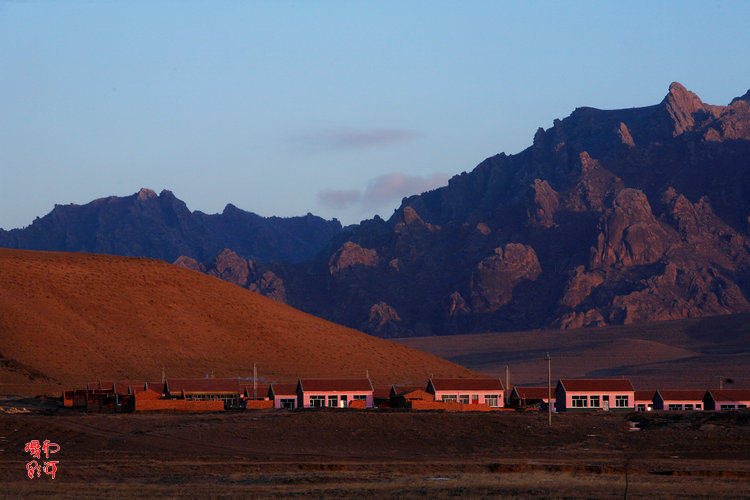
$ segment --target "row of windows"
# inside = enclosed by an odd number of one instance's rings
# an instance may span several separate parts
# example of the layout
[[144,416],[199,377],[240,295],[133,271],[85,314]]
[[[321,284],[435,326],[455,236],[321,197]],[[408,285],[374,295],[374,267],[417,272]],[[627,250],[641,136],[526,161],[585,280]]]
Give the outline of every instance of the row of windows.
[[[602,396],[596,395],[589,396],[585,395],[573,395],[571,398],[571,406],[575,408],[585,408],[589,407],[594,408],[608,407],[609,407],[609,396],[607,395]],[[629,395],[615,395],[615,408],[624,408],[629,407]]]
[[673,411],[683,411],[702,410],[702,404],[668,404],[668,410]]
[[[442,402],[459,402],[463,404],[478,403],[479,401],[479,394],[467,395],[461,395],[454,394],[450,395],[442,395]],[[491,407],[499,407],[498,402],[503,398],[499,395],[484,395],[484,403]]]
[[[327,398],[327,407],[338,407],[341,400],[342,405],[346,406],[347,399],[346,395],[339,396],[335,395],[328,395]],[[326,396],[322,395],[311,395],[309,398],[311,407],[322,407],[326,406]],[[354,400],[365,400],[366,402],[367,397],[366,395],[353,395],[352,398]]]
[[744,409],[748,407],[744,404],[736,404],[738,405],[732,404],[721,404],[720,407],[721,410],[723,410]]

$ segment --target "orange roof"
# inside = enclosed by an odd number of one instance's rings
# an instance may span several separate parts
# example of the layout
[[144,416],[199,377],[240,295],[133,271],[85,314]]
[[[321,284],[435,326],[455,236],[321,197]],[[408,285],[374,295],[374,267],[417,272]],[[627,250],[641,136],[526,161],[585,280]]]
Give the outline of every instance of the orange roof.
[[437,391],[502,391],[504,388],[500,380],[492,378],[488,378],[484,379],[431,379],[433,387]]
[[[515,389],[520,399],[548,399],[548,387],[520,387],[516,386]],[[552,397],[554,397],[554,387],[551,392],[552,392]]]
[[297,384],[277,384],[275,383],[270,385],[269,394],[272,390],[274,397],[282,396],[296,395]]
[[708,392],[710,392],[715,402],[716,401],[750,401],[750,389],[712,389]]
[[183,391],[187,393],[240,393],[240,385],[238,379],[203,378],[201,379],[167,379],[166,386],[170,394],[176,394]]
[[300,379],[299,382],[302,386],[302,390],[307,392],[314,391],[332,392],[359,391],[371,392],[373,389],[370,379]]
[[559,382],[566,391],[571,391],[575,392],[580,391],[635,391],[629,380],[625,379],[560,379]]
[[673,400],[690,400],[701,401],[706,393],[706,390],[663,390],[659,389],[657,392],[659,393],[664,401]]

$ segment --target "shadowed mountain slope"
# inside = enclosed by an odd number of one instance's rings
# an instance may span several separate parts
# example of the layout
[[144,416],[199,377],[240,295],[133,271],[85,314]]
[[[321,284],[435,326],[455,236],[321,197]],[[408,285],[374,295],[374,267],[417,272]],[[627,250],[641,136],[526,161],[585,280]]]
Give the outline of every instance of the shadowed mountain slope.
[[297,377],[364,377],[368,372],[374,383],[425,382],[430,375],[471,377],[479,374],[433,356],[313,317],[285,305],[214,278],[154,260],[75,253],[51,253],[0,249],[0,393],[24,387],[57,387],[103,379],[160,380],[163,367],[169,377],[201,377],[212,373],[217,377],[250,377],[256,361],[262,381],[295,381]]
[[181,256],[204,260],[214,256],[227,246],[247,258],[264,262],[274,260],[297,262],[312,258],[342,227],[337,220],[328,221],[311,214],[301,217],[284,218],[274,217],[266,218],[228,204],[221,214],[206,214],[198,211],[190,212],[185,203],[166,190],[159,194],[147,189],[141,189],[138,193],[125,197],[111,197],[99,199],[84,205],[57,205],[48,215],[36,219],[29,227],[7,231],[0,230],[0,246],[19,249],[102,253],[127,256],[156,258],[171,262]]

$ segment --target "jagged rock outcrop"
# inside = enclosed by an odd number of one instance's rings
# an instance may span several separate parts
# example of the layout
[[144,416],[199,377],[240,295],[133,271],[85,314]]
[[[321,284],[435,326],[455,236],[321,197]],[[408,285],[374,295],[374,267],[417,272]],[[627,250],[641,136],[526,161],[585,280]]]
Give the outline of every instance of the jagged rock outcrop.
[[376,251],[371,249],[366,249],[348,240],[333,254],[329,260],[329,272],[332,274],[337,273],[354,266],[372,267],[378,264],[379,259]]
[[514,243],[509,243],[503,248],[498,247],[494,250],[494,254],[481,260],[472,274],[470,285],[472,309],[478,312],[484,312],[495,311],[512,300],[513,289],[523,280],[534,280],[541,274],[542,270],[535,252],[530,246]]

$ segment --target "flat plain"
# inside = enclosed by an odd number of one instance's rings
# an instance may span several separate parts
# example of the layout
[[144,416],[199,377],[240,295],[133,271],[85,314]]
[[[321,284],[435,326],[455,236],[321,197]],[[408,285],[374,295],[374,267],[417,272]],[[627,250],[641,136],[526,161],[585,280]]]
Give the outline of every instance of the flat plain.
[[[0,480],[5,498],[132,498],[136,496],[195,498],[371,497],[376,498],[468,497],[641,498],[745,498],[750,493],[750,412],[729,413],[555,414],[550,428],[545,412],[460,413],[325,409],[289,411],[266,410],[201,414],[84,414],[54,407],[54,401],[40,398],[13,401],[14,406],[26,405],[32,413],[0,415]],[[32,459],[23,447],[31,439],[48,440],[59,444],[57,477],[27,478],[25,464]]]

